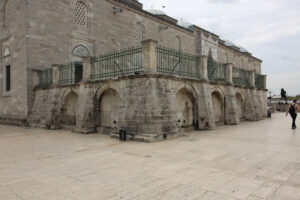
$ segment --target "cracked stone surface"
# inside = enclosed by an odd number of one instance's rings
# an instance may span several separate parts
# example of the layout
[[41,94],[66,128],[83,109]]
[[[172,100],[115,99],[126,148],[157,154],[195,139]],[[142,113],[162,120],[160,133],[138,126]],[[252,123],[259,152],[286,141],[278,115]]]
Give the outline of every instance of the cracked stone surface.
[[300,199],[300,129],[296,130],[290,129],[291,119],[282,113],[273,114],[272,118],[257,122],[244,122],[237,126],[223,126],[211,131],[200,131],[188,133],[183,137],[171,140],[155,143],[120,142],[100,134],[83,135],[61,130],[53,131],[0,125],[0,199],[11,200],[95,200],[103,199],[107,200],[128,199],[150,200],[154,199],[187,200],[261,200],[265,199],[280,200],[295,200]]

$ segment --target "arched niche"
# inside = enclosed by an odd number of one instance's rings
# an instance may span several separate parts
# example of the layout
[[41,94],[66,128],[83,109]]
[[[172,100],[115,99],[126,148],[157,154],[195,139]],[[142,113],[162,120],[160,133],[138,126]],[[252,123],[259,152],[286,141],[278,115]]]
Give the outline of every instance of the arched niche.
[[214,116],[216,125],[219,125],[224,124],[225,119],[224,112],[224,99],[222,93],[218,91],[214,91],[213,93],[212,91],[211,98],[212,96],[213,112]]
[[113,128],[117,126],[119,122],[119,113],[120,101],[120,97],[119,93],[115,90],[111,88],[107,88],[102,92],[97,100],[96,109],[99,112],[95,115],[98,116],[98,126],[100,127]]
[[237,110],[237,111],[239,118],[241,121],[245,119],[245,113],[244,115],[245,109],[245,100],[244,96],[241,92],[237,92],[236,94]]
[[176,94],[176,107],[178,119],[178,123],[183,127],[187,127],[196,126],[197,124],[197,115],[198,117],[197,108],[196,99],[192,93],[187,89],[185,88],[181,88]]
[[76,125],[76,115],[78,104],[78,95],[73,91],[68,91],[63,98],[62,103],[62,118],[63,124],[68,126],[71,125]]

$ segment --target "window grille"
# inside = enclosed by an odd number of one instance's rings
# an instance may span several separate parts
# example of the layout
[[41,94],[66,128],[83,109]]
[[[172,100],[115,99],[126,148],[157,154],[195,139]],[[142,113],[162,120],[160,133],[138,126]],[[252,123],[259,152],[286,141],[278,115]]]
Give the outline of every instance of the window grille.
[[87,6],[81,1],[79,1],[76,3],[75,10],[75,22],[77,26],[78,24],[78,26],[87,28],[88,20],[87,16],[88,12]]
[[139,43],[143,41],[144,39],[144,28],[142,24],[138,23],[137,22],[136,29],[136,42]]

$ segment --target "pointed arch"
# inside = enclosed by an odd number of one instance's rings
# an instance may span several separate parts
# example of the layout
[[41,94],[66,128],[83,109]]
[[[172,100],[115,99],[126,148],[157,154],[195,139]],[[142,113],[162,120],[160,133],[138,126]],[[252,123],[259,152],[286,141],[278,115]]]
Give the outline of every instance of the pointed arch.
[[176,36],[176,37],[178,44],[178,49],[181,50],[182,50],[182,40],[180,36]]
[[246,119],[245,118],[245,113],[244,115],[245,107],[246,106],[245,103],[246,103],[245,96],[241,91],[237,91],[235,95],[236,100],[237,104],[237,112],[240,120]]
[[76,92],[71,89],[67,89],[63,94],[62,99],[61,106],[62,104],[62,121],[64,125],[71,126],[76,125],[76,119],[78,104],[78,96]]
[[88,49],[85,45],[82,44],[78,44],[80,45],[75,46],[72,51],[72,55],[78,57],[90,57],[90,53]]
[[225,104],[224,93],[219,88],[215,88],[212,92],[211,95],[213,107],[213,112],[215,120],[215,123],[218,125],[224,124],[225,122]]
[[5,46],[3,54],[3,57],[7,57],[11,56],[11,51],[9,46]]
[[96,92],[94,98],[95,117],[96,123],[98,127],[109,128],[117,127],[119,123],[119,119],[120,101],[121,101],[120,94],[118,89],[112,86],[108,85],[104,85],[100,87],[99,87]]
[[191,85],[185,84],[181,86],[180,86],[176,93],[176,106],[178,121],[178,125],[181,127],[189,127],[193,126],[198,129],[198,103],[197,105],[198,100],[198,96],[196,90]]

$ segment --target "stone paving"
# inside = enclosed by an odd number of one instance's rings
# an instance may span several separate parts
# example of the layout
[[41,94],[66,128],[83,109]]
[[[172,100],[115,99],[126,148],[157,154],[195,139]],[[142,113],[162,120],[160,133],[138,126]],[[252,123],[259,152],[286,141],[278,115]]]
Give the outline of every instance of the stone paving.
[[189,133],[183,137],[153,144],[145,143],[127,142],[123,143],[103,135],[84,135],[73,133],[69,131],[52,131],[37,129],[15,127],[0,125],[0,200],[7,200],[114,200],[118,199],[129,200],[135,199],[144,200],[199,200],[260,200],[264,199],[281,200],[293,200],[300,199],[300,130],[290,130],[291,120],[281,113],[273,115],[272,119],[268,119],[258,122],[244,122],[238,126],[224,126],[212,131],[201,131]]

